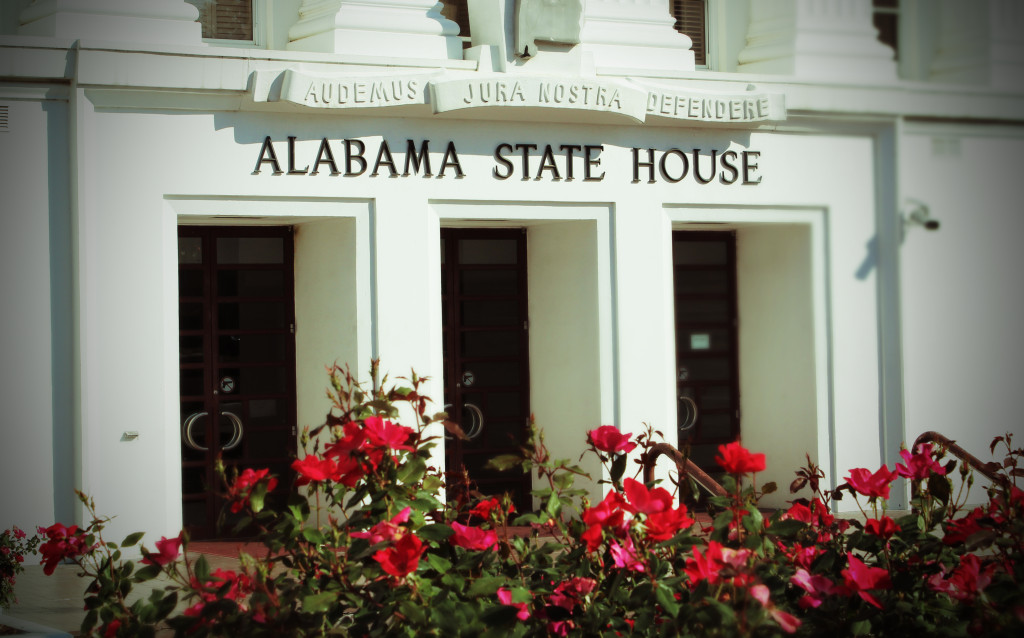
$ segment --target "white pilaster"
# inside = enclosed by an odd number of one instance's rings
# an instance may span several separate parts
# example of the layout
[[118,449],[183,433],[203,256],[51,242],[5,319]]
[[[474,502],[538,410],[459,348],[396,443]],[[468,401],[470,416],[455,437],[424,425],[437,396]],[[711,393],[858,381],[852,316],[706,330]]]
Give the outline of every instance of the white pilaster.
[[182,0],[34,0],[20,15],[19,34],[93,40],[195,45],[202,44],[201,26],[197,21],[198,9]]
[[599,69],[613,68],[676,71],[690,71],[695,69],[694,55],[691,49],[692,43],[689,37],[675,31],[668,0],[586,0],[580,38],[582,50],[593,55],[594,65]]
[[984,0],[968,3],[943,0],[940,5],[939,31],[936,46],[936,54],[931,67],[930,79],[937,81],[987,85],[999,88],[1024,89],[1024,5],[1017,0]]
[[817,80],[858,81],[877,83],[896,79],[896,65],[893,50],[877,40],[877,31],[872,24],[871,0],[759,0],[752,2],[746,47],[740,52],[738,72],[782,74]]
[[458,25],[440,14],[441,3],[434,0],[303,0],[299,13],[299,20],[290,28],[288,49],[304,51],[388,57],[413,57],[431,59],[462,59],[462,43],[458,36]]

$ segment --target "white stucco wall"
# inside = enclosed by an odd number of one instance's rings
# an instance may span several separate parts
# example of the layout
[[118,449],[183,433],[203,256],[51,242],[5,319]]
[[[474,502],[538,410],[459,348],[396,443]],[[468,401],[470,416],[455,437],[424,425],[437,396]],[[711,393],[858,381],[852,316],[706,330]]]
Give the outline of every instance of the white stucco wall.
[[[1017,190],[1020,160],[1024,150],[1024,135],[1020,129],[994,126],[987,130],[948,125],[913,125],[902,139],[900,169],[904,201],[913,198],[926,206],[931,217],[942,224],[938,230],[928,231],[919,226],[908,227],[901,249],[906,434],[908,446],[922,431],[933,430],[956,440],[960,445],[983,460],[989,460],[989,445],[993,437],[1009,432],[1015,433],[1017,448],[1024,437],[1024,429],[1018,399],[1024,380],[1024,340],[1018,335],[1024,310],[1024,253],[1019,245],[1024,235],[1024,218]],[[979,489],[971,500],[984,498]]]
[[[52,524],[58,508],[67,511],[72,473],[72,394],[66,370],[71,366],[68,337],[71,303],[67,270],[69,229],[66,190],[69,179],[65,157],[67,145],[67,105],[65,101],[26,99],[0,99],[0,104],[8,109],[8,130],[0,133],[0,159],[3,199],[0,215],[0,293],[5,301],[0,305],[0,353],[3,365],[0,399],[3,408],[0,422],[0,531],[15,525],[30,533],[38,526]],[[51,321],[51,312],[62,314]],[[54,379],[60,379],[64,385],[54,385]],[[56,486],[63,488],[57,497]]]

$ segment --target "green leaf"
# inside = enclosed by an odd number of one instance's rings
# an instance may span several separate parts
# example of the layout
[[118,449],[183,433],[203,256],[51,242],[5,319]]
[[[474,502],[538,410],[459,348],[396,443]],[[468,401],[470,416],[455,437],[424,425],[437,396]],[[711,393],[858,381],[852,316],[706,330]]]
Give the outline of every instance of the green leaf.
[[611,471],[611,478],[614,483],[618,484],[625,472],[627,465],[628,458],[626,454],[617,454],[612,462]]
[[426,555],[426,559],[431,568],[442,574],[446,573],[452,568],[452,563],[448,560],[435,554],[429,553]]
[[210,567],[205,555],[200,554],[199,558],[195,562],[194,568],[195,577],[199,582],[204,583],[210,580]]
[[423,527],[416,531],[417,536],[423,540],[438,541],[442,541],[454,534],[454,530],[446,524],[440,523],[434,523]]
[[769,482],[764,484],[762,488],[762,494],[766,495],[773,493],[777,491],[777,486],[775,482]]
[[318,528],[305,528],[301,531],[303,536],[309,543],[317,545],[321,544],[325,542],[325,536]]
[[267,483],[263,481],[259,481],[254,487],[251,492],[249,501],[254,513],[258,513],[263,509],[267,490]]
[[672,592],[663,587],[659,586],[655,592],[656,599],[663,609],[672,617],[677,616],[679,611],[679,604],[676,600]]
[[398,474],[399,481],[406,484],[416,482],[426,471],[426,464],[423,459],[418,457],[409,460],[400,467]]
[[768,535],[780,538],[792,538],[807,527],[807,524],[795,519],[788,519],[776,522],[773,522],[767,530]]
[[870,620],[865,619],[852,624],[850,628],[851,635],[856,636],[865,635],[869,633],[871,629],[871,624]]
[[151,580],[159,576],[162,571],[160,565],[147,565],[140,568],[135,572],[134,577],[135,582],[139,583]]
[[145,533],[143,532],[136,532],[128,535],[121,543],[121,547],[129,547],[133,546],[139,542]]
[[558,518],[561,508],[561,503],[557,494],[553,492],[548,499],[545,510],[551,518]]
[[320,613],[327,612],[333,603],[337,598],[337,593],[328,591],[310,595],[303,597],[303,611],[307,613]]
[[523,460],[520,455],[512,454],[505,454],[493,457],[486,463],[485,468],[500,471],[506,471],[521,466]]
[[471,585],[468,592],[468,596],[472,597],[491,596],[495,595],[497,591],[506,581],[505,577],[501,576],[484,576],[474,581]]

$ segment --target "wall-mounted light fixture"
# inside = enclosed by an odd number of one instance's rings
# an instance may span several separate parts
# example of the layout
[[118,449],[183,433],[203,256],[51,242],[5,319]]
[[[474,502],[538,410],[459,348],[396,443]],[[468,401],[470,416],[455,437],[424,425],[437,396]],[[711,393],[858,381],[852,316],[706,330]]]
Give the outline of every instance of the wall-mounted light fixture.
[[921,201],[914,199],[907,199],[904,207],[903,216],[904,229],[914,225],[918,225],[929,231],[934,231],[940,229],[940,222],[931,217],[929,207]]

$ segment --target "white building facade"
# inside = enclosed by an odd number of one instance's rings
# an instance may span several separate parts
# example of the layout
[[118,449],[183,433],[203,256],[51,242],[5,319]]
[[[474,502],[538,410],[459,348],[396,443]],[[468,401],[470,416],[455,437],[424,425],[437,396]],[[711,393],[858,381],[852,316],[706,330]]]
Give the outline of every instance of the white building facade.
[[[204,536],[216,536],[211,459],[284,468],[297,453],[296,432],[323,422],[325,365],[338,361],[363,375],[375,357],[393,377],[414,371],[431,378],[426,388],[475,438],[437,455],[437,465],[462,463],[486,491],[530,487],[482,469],[488,456],[514,447],[532,413],[556,456],[577,459],[589,429],[607,423],[635,433],[648,423],[675,445],[695,435],[694,457],[709,460],[716,443],[736,438],[769,456],[765,478],[785,487],[807,454],[838,484],[852,467],[878,468],[924,430],[938,430],[981,456],[994,435],[1021,429],[1015,404],[1023,379],[1024,341],[1017,335],[1024,308],[1024,212],[1015,183],[1024,146],[1024,5],[1010,0],[872,3],[868,0],[709,0],[700,8],[703,31],[690,37],[675,29],[670,0],[576,0],[571,2],[386,0],[265,0],[203,3],[180,0],[10,0],[0,8],[0,237],[4,379],[1,387],[0,528],[83,521],[72,490],[91,493],[118,533],[172,534],[184,525]],[[895,49],[879,40],[878,24],[897,36]]]

